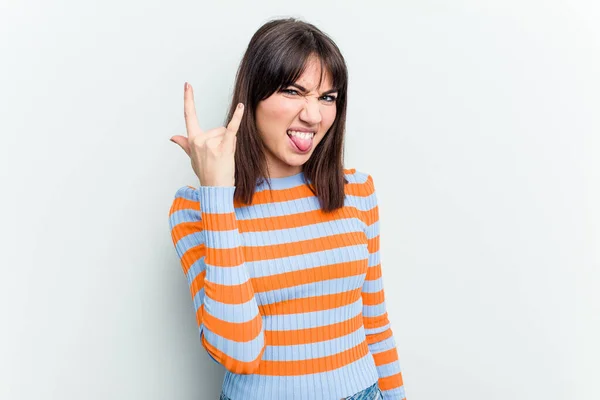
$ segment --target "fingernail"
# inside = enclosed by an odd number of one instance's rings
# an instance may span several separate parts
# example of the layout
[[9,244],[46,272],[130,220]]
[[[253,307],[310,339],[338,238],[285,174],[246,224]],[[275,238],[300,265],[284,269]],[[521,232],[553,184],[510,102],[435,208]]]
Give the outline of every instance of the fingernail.
[[184,84],[184,90],[185,92],[188,88],[188,84],[186,81]]
[[244,103],[239,103],[237,106],[238,109],[242,109],[244,105],[242,104]]

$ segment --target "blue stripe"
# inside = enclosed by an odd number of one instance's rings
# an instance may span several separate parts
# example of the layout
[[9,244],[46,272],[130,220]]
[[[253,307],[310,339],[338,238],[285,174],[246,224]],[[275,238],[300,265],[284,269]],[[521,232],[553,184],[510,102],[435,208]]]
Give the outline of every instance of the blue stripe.
[[378,220],[373,223],[373,224],[366,226],[365,231],[365,233],[368,239],[372,239],[376,237],[380,232],[380,221]]
[[247,322],[253,320],[259,313],[256,303],[254,299],[249,300],[248,302],[231,306],[222,303],[212,299],[207,296],[204,299],[204,312],[209,314],[221,320],[231,322]]
[[377,370],[380,377],[386,377],[391,376],[397,374],[401,372],[400,364],[398,362],[394,361],[389,363],[378,366],[377,365]]
[[[221,320],[232,323],[239,323],[246,322],[253,319],[257,313],[256,305],[251,301],[245,303],[232,305],[233,304],[227,304],[211,299],[207,299],[207,303],[210,304],[210,311],[206,307],[204,312],[208,312],[215,317]],[[204,289],[202,289],[194,296],[194,303],[196,306],[196,310],[203,304],[204,296]],[[245,318],[245,316],[249,316],[254,315],[249,319]]]
[[360,243],[359,245],[321,251],[279,258],[256,261],[246,261],[246,265],[251,276],[258,277],[269,276],[275,274],[281,274],[294,271],[298,271],[345,262],[359,261],[365,259],[365,253],[366,245]]
[[379,250],[373,253],[369,253],[368,258],[368,266],[371,267],[377,266],[381,262],[380,259],[380,254]]
[[210,331],[205,326],[203,330],[204,338],[214,347],[235,359],[244,362],[250,362],[255,360],[259,355],[264,343],[264,334],[261,330],[257,338],[248,342],[236,342],[222,337]]
[[382,341],[371,344],[369,344],[369,349],[372,354],[376,354],[380,352],[386,351],[394,347],[396,347],[394,336],[392,336]]
[[365,280],[365,281],[362,287],[364,293],[376,293],[382,290],[383,288],[383,283],[381,277],[378,278],[374,280]]
[[401,386],[401,387],[385,391],[383,391],[384,397],[384,398],[389,399],[396,399],[400,400],[405,398],[406,397],[405,393],[404,386]]
[[181,223],[188,223],[197,222],[201,221],[201,217],[199,212],[197,210],[189,208],[190,209],[183,209],[173,212],[169,217],[169,224],[171,229],[175,226]]
[[390,328],[390,324],[389,323],[381,327],[369,329],[365,329],[366,334],[369,335],[380,333],[385,331]]
[[[305,213],[320,210],[320,204],[317,197],[311,196],[292,200],[243,206],[235,209],[237,220],[256,219],[257,215],[266,218],[293,215],[299,213]],[[344,205],[347,207],[355,208],[360,211],[370,211],[375,205],[375,198],[374,194],[364,197],[346,194]]]
[[186,276],[187,277],[188,285],[191,285],[193,281],[200,273],[206,269],[206,265],[204,263],[204,256],[202,256],[191,265]]
[[363,315],[366,317],[374,317],[379,316],[385,314],[386,310],[386,306],[385,301],[380,304],[371,306],[367,305],[363,306]]
[[179,239],[175,245],[176,252],[180,258],[190,249],[194,247],[198,246],[204,242],[204,236],[202,232],[197,232],[185,236]]
[[311,283],[293,286],[292,287],[269,291],[255,293],[258,302],[263,305],[272,304],[279,302],[284,302],[288,299],[313,298],[315,294],[324,295],[335,294],[355,290],[361,287],[364,278],[364,274],[353,276],[319,281]]

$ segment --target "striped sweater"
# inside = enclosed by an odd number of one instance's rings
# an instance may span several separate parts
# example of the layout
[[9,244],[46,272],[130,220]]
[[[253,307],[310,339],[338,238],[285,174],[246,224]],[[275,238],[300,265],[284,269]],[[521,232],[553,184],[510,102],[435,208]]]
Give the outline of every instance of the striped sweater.
[[343,169],[346,178],[344,207],[330,214],[322,213],[317,198],[306,185],[304,173],[280,178],[271,178],[271,190],[266,182],[258,183],[252,204],[245,205],[234,200],[235,187],[185,186],[177,191],[169,213],[172,240],[190,289],[202,344],[213,360],[226,368],[222,392],[233,400],[297,399],[301,400],[338,399],[350,396],[378,382],[385,399],[404,399],[405,395],[396,346],[386,311],[380,261],[379,211],[372,177],[355,169]]

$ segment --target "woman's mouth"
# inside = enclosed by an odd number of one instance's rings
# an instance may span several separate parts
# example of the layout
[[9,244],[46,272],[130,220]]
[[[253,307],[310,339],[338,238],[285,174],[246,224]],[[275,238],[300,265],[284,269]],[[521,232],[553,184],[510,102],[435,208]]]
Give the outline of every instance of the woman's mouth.
[[313,143],[313,139],[315,135],[315,132],[303,132],[288,130],[287,134],[293,147],[300,153],[305,153],[309,151],[312,147]]

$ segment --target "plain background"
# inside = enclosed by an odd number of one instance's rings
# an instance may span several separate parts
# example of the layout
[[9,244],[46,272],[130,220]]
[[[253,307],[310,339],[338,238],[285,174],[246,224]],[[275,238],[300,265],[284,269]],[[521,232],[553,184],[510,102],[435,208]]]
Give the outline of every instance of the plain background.
[[315,24],[335,39],[347,60],[350,78],[346,165],[373,175],[380,202],[383,277],[389,310],[409,400],[599,399],[599,261],[600,7],[598,1],[545,0],[357,2],[320,0],[284,3],[279,1],[20,1],[0,2],[0,172],[1,176],[0,329],[0,399],[217,399],[223,374],[199,344],[191,300],[168,230],[168,211],[177,188],[197,184],[185,153],[168,138],[184,132],[182,85],[189,80],[196,89],[197,110],[204,128],[222,125],[238,63],[253,33],[271,17],[294,16]]

